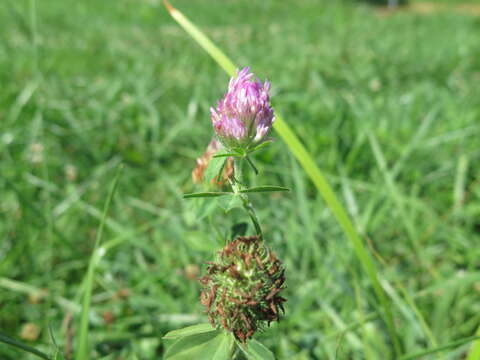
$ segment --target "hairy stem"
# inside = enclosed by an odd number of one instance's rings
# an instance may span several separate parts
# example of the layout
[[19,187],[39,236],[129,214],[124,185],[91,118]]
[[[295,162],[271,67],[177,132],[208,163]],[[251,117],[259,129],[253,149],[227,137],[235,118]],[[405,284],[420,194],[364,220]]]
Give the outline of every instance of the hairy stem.
[[240,194],[244,208],[250,217],[252,221],[255,228],[255,230],[258,236],[262,239],[263,235],[261,227],[258,218],[254,209],[250,201],[249,200],[247,195],[243,194]]
[[[242,158],[234,160],[234,177],[230,181],[231,186],[233,192],[239,196],[242,201],[243,208],[247,213],[252,221],[257,235],[262,239],[263,235],[259,220],[257,216],[254,208],[252,204],[249,199],[247,194],[239,192],[242,187],[241,180],[242,182],[241,162]],[[246,160],[249,161],[249,159]]]

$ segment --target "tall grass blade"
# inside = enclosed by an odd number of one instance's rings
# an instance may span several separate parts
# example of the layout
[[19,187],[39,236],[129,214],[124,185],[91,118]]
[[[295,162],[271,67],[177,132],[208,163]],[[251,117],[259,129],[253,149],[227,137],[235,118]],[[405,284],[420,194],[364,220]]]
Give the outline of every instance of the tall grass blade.
[[232,77],[235,73],[237,68],[233,62],[199,29],[191,22],[179,11],[172,6],[167,0],[164,0],[165,5],[167,8],[170,14],[184,29],[207,53],[211,55],[218,64]]
[[[362,241],[354,227],[346,211],[334,193],[331,187],[311,156],[294,132],[276,111],[276,119],[274,124],[274,128],[285,142],[290,150],[300,163],[331,210],[346,235],[350,240],[353,245],[356,255],[369,277],[379,301],[383,309],[383,317],[387,325],[389,332],[397,357],[401,354],[401,347],[393,319],[393,314],[389,306],[389,302],[385,293],[379,282],[376,266]],[[170,14],[179,24],[230,76],[234,76],[237,68],[233,62],[197,27],[179,11],[172,6],[167,0],[163,0]]]
[[112,182],[110,188],[103,210],[102,216],[97,233],[94,247],[84,282],[82,308],[80,316],[79,333],[75,360],[89,360],[88,349],[88,335],[89,317],[91,301],[91,295],[93,286],[95,269],[102,255],[102,248],[99,247],[102,237],[107,214],[117,186],[119,177],[123,168],[121,163],[117,168],[116,173]]
[[[478,343],[478,338],[479,340],[480,336],[471,336],[473,337],[469,337],[461,339],[439,347],[432,349],[430,349],[413,354],[409,355],[402,356],[399,360],[409,360],[418,359],[431,354],[455,348],[459,346],[474,340]],[[472,360],[477,360],[479,359],[478,355],[477,357],[472,358]],[[470,357],[466,359],[470,360]]]

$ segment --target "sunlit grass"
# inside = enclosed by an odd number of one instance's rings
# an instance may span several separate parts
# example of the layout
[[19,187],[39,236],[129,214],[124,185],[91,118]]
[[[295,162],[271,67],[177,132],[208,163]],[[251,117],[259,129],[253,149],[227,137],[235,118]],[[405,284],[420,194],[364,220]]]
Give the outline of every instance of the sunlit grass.
[[[181,194],[196,191],[190,180],[190,169],[211,138],[208,108],[223,92],[226,75],[174,22],[158,2],[132,1],[37,2],[38,71],[33,61],[29,1],[20,0],[0,3],[0,77],[3,95],[0,99],[0,284],[1,332],[19,341],[23,324],[34,323],[42,329],[37,341],[21,340],[49,355],[54,352],[48,328],[49,324],[61,350],[77,342],[81,303],[77,297],[95,244],[96,231],[115,168],[121,162],[126,164],[105,225],[102,243],[107,251],[97,266],[90,308],[89,329],[92,357],[160,358],[164,348],[160,336],[173,329],[203,321],[195,278],[229,224],[212,233],[208,220],[198,220],[204,210],[182,200]],[[283,2],[213,1],[211,6],[178,0],[174,3],[240,65],[253,65],[255,72],[272,80],[275,105],[312,155],[341,202],[393,290],[393,307],[405,353],[412,354],[433,348],[432,336],[441,347],[473,335],[479,324],[478,220],[480,213],[478,116],[480,104],[476,87],[480,71],[478,19],[457,13],[422,15],[404,12],[385,18],[364,4],[339,3],[319,5],[317,1]],[[286,320],[267,331],[261,340],[281,359],[326,359],[362,357],[366,348],[370,359],[381,359],[391,350],[372,295],[371,283],[360,267],[350,242],[302,169],[281,140],[255,160],[262,172],[262,183],[281,183],[294,191],[277,195],[272,208],[268,199],[256,198],[265,232],[288,266],[288,299]],[[429,357],[460,358],[470,346],[466,342]],[[13,348],[0,345],[0,359],[35,358]]]

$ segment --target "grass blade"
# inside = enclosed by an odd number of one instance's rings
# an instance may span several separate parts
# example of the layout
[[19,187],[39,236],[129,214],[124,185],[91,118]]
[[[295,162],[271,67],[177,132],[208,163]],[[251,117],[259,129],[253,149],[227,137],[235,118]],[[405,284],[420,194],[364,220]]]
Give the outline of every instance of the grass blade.
[[[457,347],[464,344],[474,340],[477,340],[477,344],[479,338],[480,340],[480,336],[472,336],[470,337],[464,338],[450,343],[433,349],[430,349],[401,357],[400,360],[409,360],[418,359],[427,355]],[[478,357],[473,357],[472,360],[474,360],[478,359]],[[470,360],[470,358],[467,358],[467,360]]]
[[75,359],[80,360],[85,360],[89,359],[88,352],[88,334],[89,316],[91,301],[91,295],[93,286],[95,269],[102,255],[102,251],[103,249],[99,248],[108,211],[116,189],[123,165],[121,163],[117,168],[115,176],[111,184],[110,188],[104,207],[102,216],[97,233],[94,248],[90,260],[86,276],[84,283],[82,308],[79,329],[79,334],[76,354]]
[[[393,344],[397,358],[401,352],[400,342],[397,334],[393,318],[393,314],[389,306],[389,302],[385,293],[379,282],[378,273],[374,262],[367,250],[365,245],[358,234],[346,211],[336,196],[331,187],[311,156],[294,132],[278,113],[276,113],[276,119],[274,124],[274,128],[300,163],[329,207],[346,235],[353,245],[356,255],[370,279],[377,297],[383,309],[383,318],[387,325],[391,340]],[[179,24],[230,76],[234,76],[237,67],[209,38],[178,10],[174,8],[167,0],[163,0],[170,14]]]
[[480,339],[480,327],[479,327],[476,333],[477,340],[473,343],[466,360],[478,360],[480,357],[480,341],[477,339]]
[[163,1],[168,10],[170,14],[185,30],[188,34],[192,36],[199,45],[209,54],[210,54],[225,71],[232,76],[235,74],[237,68],[234,64],[208,37],[184,16],[181,12],[176,9],[166,0]]
[[435,277],[437,276],[432,269],[425,265],[423,259],[419,255],[421,252],[421,245],[418,240],[419,236],[418,236],[413,222],[409,216],[402,200],[402,195],[394,182],[393,178],[387,168],[387,164],[377,139],[373,134],[369,134],[368,138],[371,148],[380,171],[384,177],[387,189],[393,201],[407,232],[408,237],[412,246],[413,253],[419,263],[423,267]]
[[46,354],[32,347],[9,337],[1,333],[0,334],[0,342],[10,345],[35,355],[43,359],[50,360],[51,358]]

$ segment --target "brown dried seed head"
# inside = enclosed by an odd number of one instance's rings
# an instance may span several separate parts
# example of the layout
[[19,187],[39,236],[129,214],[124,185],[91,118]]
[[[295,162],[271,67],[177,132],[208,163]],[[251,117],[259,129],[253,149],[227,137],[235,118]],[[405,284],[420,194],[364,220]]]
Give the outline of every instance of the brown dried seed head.
[[261,327],[263,322],[270,322],[279,320],[280,309],[283,313],[283,299],[278,295],[284,287],[284,271],[281,263],[258,237],[239,237],[228,244],[217,254],[217,261],[208,265],[208,274],[199,280],[204,288],[202,292],[201,301],[205,308],[212,326],[222,327],[231,331],[240,342],[244,342],[254,334]]

